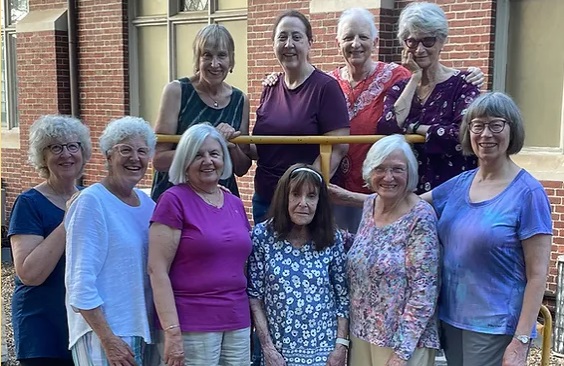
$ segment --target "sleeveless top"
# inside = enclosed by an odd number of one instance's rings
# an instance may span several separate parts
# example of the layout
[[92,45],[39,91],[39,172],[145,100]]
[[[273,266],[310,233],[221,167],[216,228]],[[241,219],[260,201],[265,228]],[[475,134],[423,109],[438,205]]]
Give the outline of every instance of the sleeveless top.
[[[243,116],[244,96],[242,91],[232,86],[232,93],[229,103],[225,108],[219,109],[215,109],[204,103],[196,91],[190,79],[186,77],[178,80],[181,86],[181,103],[176,134],[181,135],[190,127],[196,124],[204,122],[210,122],[214,127],[223,122],[232,126],[235,130],[239,130]],[[155,171],[151,193],[151,197],[156,201],[161,194],[172,185],[169,181],[168,172],[163,172]],[[219,183],[227,188],[238,197],[239,194],[234,175],[233,175],[225,180],[220,180]]]

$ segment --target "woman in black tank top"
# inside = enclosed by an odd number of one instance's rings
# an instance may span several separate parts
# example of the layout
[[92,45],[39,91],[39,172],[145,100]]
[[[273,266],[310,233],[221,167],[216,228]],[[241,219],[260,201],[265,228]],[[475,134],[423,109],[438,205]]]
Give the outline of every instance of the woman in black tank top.
[[[226,83],[225,79],[234,66],[234,40],[226,28],[216,23],[204,27],[197,34],[193,44],[195,75],[170,82],[164,88],[155,128],[156,134],[180,135],[192,125],[209,121],[227,140],[240,135],[248,135],[249,127],[249,102],[247,96],[240,90]],[[155,201],[171,184],[168,177],[168,170],[175,152],[176,144],[170,143],[158,143],[153,163],[155,170],[151,195]],[[247,154],[249,146],[229,143],[229,151],[233,162],[234,174],[242,177],[251,166],[251,161]],[[234,194],[239,195],[234,175],[219,182]]]

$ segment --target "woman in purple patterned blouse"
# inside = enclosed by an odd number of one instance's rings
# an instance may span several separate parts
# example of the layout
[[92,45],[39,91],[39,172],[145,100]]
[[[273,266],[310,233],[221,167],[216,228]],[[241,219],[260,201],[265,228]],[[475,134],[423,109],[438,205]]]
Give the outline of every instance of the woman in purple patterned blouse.
[[377,125],[377,132],[381,134],[410,133],[425,136],[425,144],[415,144],[415,151],[419,166],[419,180],[416,192],[421,193],[428,191],[464,171],[476,168],[476,158],[463,156],[459,138],[459,127],[464,113],[468,106],[479,95],[479,89],[465,80],[470,73],[446,67],[439,62],[440,55],[448,34],[448,25],[446,17],[441,8],[435,4],[422,2],[409,4],[400,14],[398,37],[404,46],[402,53],[402,65],[412,72],[411,78],[397,83],[389,90],[384,102],[384,112]]

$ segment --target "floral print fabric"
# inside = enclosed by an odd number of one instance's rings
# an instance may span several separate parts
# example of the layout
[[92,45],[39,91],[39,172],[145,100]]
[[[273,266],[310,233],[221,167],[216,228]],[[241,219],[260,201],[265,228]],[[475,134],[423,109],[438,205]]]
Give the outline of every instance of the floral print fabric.
[[[459,137],[459,128],[464,114],[471,103],[479,94],[479,89],[465,80],[469,72],[461,72],[457,70],[450,78],[436,85],[426,101],[422,103],[415,94],[413,98],[408,116],[403,126],[418,122],[423,126],[429,126],[424,144],[415,144],[414,150],[419,164],[419,183],[417,187],[417,194],[429,191],[442,183],[464,171],[471,170],[477,166],[477,159],[473,156],[463,156]],[[377,133],[389,135],[397,133],[404,134],[406,130],[398,126],[394,109],[394,105],[407,85],[409,79],[399,82],[389,89],[384,101],[384,110],[381,118],[377,125]]]
[[365,201],[362,220],[354,242],[347,256],[347,274],[349,282],[351,307],[350,314],[350,330],[352,335],[377,346],[393,348],[396,354],[404,360],[409,359],[416,347],[439,348],[439,341],[435,311],[438,293],[439,247],[436,228],[437,221],[433,208],[422,199],[407,213],[394,222],[383,227],[376,227],[373,218],[376,195],[372,195]]
[[343,242],[340,234],[336,233],[335,244],[320,251],[315,250],[313,242],[309,242],[300,248],[295,248],[287,240],[278,240],[276,234],[268,227],[268,221],[256,225],[252,231],[253,251],[248,261],[249,281],[248,292],[249,296],[263,301],[269,332],[275,347],[282,355],[286,361],[287,366],[325,366],[328,356],[334,348],[337,332],[337,317],[348,318],[349,303],[347,282],[344,268],[345,256]]

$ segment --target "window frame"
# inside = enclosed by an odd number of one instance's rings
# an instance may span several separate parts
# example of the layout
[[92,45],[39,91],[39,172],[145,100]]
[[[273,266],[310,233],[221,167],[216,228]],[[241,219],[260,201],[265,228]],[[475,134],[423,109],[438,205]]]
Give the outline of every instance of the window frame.
[[[496,8],[495,33],[495,39],[494,58],[493,62],[494,66],[492,90],[497,91],[506,92],[506,82],[508,55],[509,29],[510,16],[510,2],[513,0],[497,0]],[[562,108],[560,122],[560,136],[559,147],[525,146],[520,154],[536,154],[540,153],[545,154],[560,155],[564,155],[564,93],[563,95]],[[564,89],[564,81],[562,86]]]
[[[4,59],[4,70],[6,78],[4,81],[6,88],[5,100],[6,106],[6,121],[2,121],[1,130],[11,130],[19,127],[19,117],[17,105],[18,103],[18,97],[17,63],[16,22],[12,22],[11,17],[11,7],[10,0],[2,0],[2,21],[4,25],[1,30],[1,40],[3,44],[2,56]],[[29,11],[29,0],[26,3],[26,15]]]

